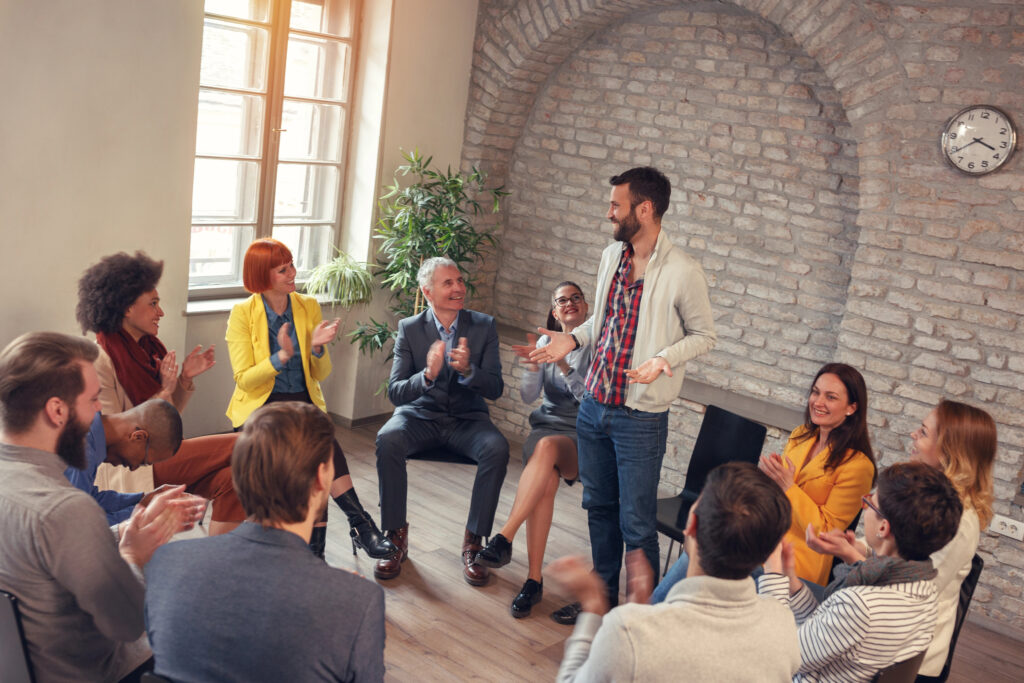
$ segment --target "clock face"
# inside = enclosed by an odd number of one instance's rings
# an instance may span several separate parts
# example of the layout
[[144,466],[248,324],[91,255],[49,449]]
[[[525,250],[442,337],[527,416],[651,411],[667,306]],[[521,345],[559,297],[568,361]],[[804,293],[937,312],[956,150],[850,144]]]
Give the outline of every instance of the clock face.
[[960,171],[974,175],[985,174],[1000,168],[1013,153],[1016,142],[1015,130],[1012,122],[1004,112],[994,106],[968,106],[949,120],[942,135],[941,142],[942,151],[947,161]]

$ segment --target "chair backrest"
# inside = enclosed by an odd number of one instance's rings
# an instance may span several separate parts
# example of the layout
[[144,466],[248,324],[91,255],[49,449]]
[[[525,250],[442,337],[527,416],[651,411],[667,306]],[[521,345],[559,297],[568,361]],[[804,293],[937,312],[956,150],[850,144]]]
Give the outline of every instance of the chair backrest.
[[913,657],[904,661],[895,663],[880,671],[872,680],[876,683],[912,683],[915,679],[925,656],[924,650]]
[[24,636],[21,626],[16,597],[5,591],[0,590],[0,681],[7,683],[32,683],[33,679]]
[[976,587],[984,566],[984,560],[976,553],[972,559],[971,569],[961,584],[957,610],[953,630],[945,663],[939,678],[944,681],[948,678],[958,637],[964,622]]
[[766,427],[714,405],[708,405],[691,456],[687,471],[684,490],[696,495],[701,491],[709,472],[720,464],[730,461],[738,461],[756,463],[760,455],[766,434]]

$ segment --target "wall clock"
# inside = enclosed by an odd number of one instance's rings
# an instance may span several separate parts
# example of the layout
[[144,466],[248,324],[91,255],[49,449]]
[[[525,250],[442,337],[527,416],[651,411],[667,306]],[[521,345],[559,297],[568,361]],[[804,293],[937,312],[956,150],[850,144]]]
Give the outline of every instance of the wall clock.
[[980,175],[992,172],[1003,166],[1013,154],[1016,144],[1016,133],[1014,124],[1005,112],[991,105],[974,105],[964,109],[948,120],[942,132],[940,145],[944,158],[956,169],[969,175]]

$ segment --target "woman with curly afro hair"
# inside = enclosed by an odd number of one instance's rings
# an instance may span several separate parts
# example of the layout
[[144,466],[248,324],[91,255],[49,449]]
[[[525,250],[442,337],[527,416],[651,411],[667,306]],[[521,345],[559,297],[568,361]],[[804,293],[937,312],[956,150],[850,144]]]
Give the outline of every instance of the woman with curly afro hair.
[[[86,271],[79,280],[76,316],[84,332],[94,331],[101,352],[95,364],[101,383],[100,399],[102,411],[108,415],[123,412],[151,398],[167,400],[182,412],[195,388],[194,379],[214,365],[214,348],[198,346],[187,355],[179,368],[174,350],[169,352],[157,336],[163,314],[157,289],[164,265],[139,251],[134,256],[121,252],[102,259]],[[237,434],[187,438],[173,458],[152,464],[154,486],[185,483],[187,491],[213,500],[213,521],[210,527],[210,534],[227,532],[246,518],[231,483],[230,457]]]

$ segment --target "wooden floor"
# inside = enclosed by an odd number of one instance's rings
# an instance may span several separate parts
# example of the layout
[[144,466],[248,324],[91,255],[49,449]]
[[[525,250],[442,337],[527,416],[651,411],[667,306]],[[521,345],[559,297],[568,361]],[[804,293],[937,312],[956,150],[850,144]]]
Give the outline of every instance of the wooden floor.
[[[410,554],[399,578],[380,582],[386,593],[387,637],[385,655],[388,681],[553,681],[571,627],[555,624],[547,615],[570,600],[553,585],[545,585],[544,599],[527,619],[513,619],[508,606],[526,578],[525,546],[516,540],[511,565],[493,571],[489,585],[475,589],[464,581],[461,572],[461,543],[474,471],[472,466],[412,460],[408,463],[409,489]],[[961,636],[950,680],[957,683],[982,681],[994,683],[1024,681],[1024,643],[968,623]],[[590,557],[585,514],[581,507],[581,486],[560,486],[546,560],[575,552]],[[373,444],[376,426],[337,430],[345,451],[357,491],[367,510],[379,521],[377,479]],[[327,556],[330,565],[351,570],[373,580],[373,562],[363,554],[352,556],[347,523],[339,508],[330,505]],[[509,513],[521,469],[519,444],[513,444],[511,461],[494,524],[497,531]],[[668,547],[662,538],[663,557]]]

